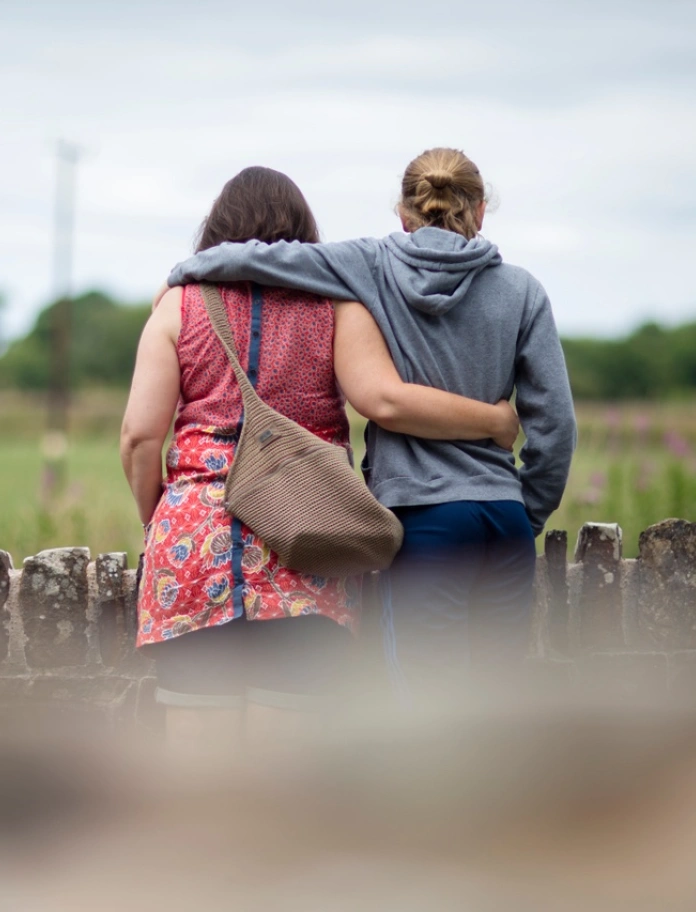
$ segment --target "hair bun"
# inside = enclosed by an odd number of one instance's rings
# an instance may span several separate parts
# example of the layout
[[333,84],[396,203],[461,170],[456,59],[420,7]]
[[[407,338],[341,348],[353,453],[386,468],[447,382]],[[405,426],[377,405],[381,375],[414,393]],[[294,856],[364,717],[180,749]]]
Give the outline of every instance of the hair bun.
[[453,176],[449,171],[438,169],[423,175],[423,179],[427,181],[434,189],[445,189],[453,184]]

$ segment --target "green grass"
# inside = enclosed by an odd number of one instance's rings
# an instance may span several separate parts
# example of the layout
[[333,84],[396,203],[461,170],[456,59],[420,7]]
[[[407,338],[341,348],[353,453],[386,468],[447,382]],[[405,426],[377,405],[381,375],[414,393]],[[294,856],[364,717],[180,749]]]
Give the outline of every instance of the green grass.
[[130,566],[134,566],[141,547],[142,532],[133,500],[121,469],[116,440],[81,440],[71,444],[67,452],[65,489],[49,507],[43,502],[42,489],[44,463],[39,444],[35,442],[12,442],[0,445],[0,502],[2,506],[0,517],[0,548],[11,553],[16,565],[25,557],[44,549],[69,545],[89,546],[93,556],[106,551],[127,551]]
[[[17,566],[24,558],[46,548],[86,544],[94,555],[107,551],[127,551],[130,565],[134,567],[143,542],[135,506],[121,469],[118,451],[118,433],[126,395],[120,391],[94,391],[82,394],[74,403],[66,462],[66,485],[63,493],[48,508],[42,497],[43,456],[40,448],[46,416],[42,399],[6,393],[0,399],[0,549],[10,551]],[[624,530],[624,555],[636,556],[638,535],[646,526],[672,515],[696,522],[696,411],[690,403],[659,405],[578,405],[579,443],[564,501],[550,519],[547,528],[567,529],[571,554],[580,527],[585,521],[618,522]],[[352,413],[351,426],[357,464],[362,456],[362,421]]]
[[619,407],[608,405],[581,405],[577,406],[579,441],[565,495],[559,508],[549,519],[546,529],[566,529],[569,534],[569,549],[572,554],[579,529],[584,522],[618,522],[624,532],[624,557],[637,557],[639,533],[648,526],[670,516],[696,522],[696,411],[691,403],[634,403]]
[[48,504],[43,494],[46,461],[41,448],[46,418],[45,402],[41,397],[5,393],[0,398],[0,549],[8,551],[18,566],[24,558],[47,548],[67,546],[88,546],[93,556],[105,551],[127,551],[130,566],[135,566],[142,547],[142,532],[133,500],[121,468],[118,450],[118,433],[125,402],[125,393],[121,391],[98,391],[84,394],[76,399],[72,410],[69,441],[65,462],[65,486],[61,494]]

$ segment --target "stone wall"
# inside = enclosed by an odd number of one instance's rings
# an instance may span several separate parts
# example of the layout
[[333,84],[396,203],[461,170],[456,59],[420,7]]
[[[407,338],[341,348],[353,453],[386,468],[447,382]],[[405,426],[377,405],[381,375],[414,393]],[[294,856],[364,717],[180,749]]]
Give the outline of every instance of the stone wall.
[[13,708],[20,704],[82,712],[115,727],[134,724],[157,730],[163,720],[154,699],[155,682],[151,663],[135,650],[137,570],[128,569],[125,553],[101,554],[91,563],[88,547],[52,549],[26,559],[21,570],[13,569],[10,554],[0,550],[0,707]]
[[622,559],[620,529],[617,525],[586,524],[580,532],[573,562],[566,562],[567,533],[554,531],[546,533],[545,554],[538,559],[536,582],[537,592],[531,655],[553,673],[599,692],[662,698],[670,694],[688,698],[696,684],[696,524],[671,518],[646,529],[640,536],[638,559]]
[[[552,681],[578,683],[601,692],[664,696],[696,693],[696,524],[672,518],[647,529],[641,534],[639,557],[633,561],[621,558],[621,531],[617,525],[587,524],[581,530],[573,562],[567,561],[567,534],[555,530],[546,534],[544,555],[538,559],[531,658]],[[137,571],[127,567],[125,554],[101,554],[91,563],[88,548],[60,548],[26,559],[22,569],[14,569],[10,555],[0,550],[0,707],[12,707],[26,702],[54,713],[57,709],[83,712],[116,727],[135,725],[157,731],[162,715],[154,701],[155,684],[150,663],[134,650]]]

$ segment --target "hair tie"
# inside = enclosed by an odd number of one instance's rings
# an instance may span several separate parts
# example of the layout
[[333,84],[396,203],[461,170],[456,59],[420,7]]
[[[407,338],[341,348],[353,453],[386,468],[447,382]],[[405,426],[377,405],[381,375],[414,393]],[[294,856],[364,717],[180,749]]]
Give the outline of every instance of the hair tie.
[[452,175],[448,172],[443,170],[437,170],[424,175],[422,176],[434,189],[443,189],[452,185],[453,181]]

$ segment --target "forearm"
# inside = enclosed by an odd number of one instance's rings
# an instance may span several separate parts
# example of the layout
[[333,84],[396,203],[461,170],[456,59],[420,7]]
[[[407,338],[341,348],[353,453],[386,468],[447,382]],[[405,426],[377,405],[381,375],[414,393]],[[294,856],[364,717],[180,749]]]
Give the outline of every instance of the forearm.
[[548,386],[543,397],[532,402],[527,390],[518,388],[517,407],[526,439],[520,454],[522,465],[520,476],[524,501],[535,534],[539,534],[549,516],[559,505],[566,486],[576,442],[577,432],[571,393],[564,375],[559,372],[558,383]]
[[142,524],[148,524],[151,520],[162,493],[162,443],[155,440],[132,441],[124,440],[121,447],[121,457],[124,470],[136,502]]
[[310,292],[320,296],[343,300],[361,296],[370,291],[374,283],[365,262],[368,246],[364,242],[352,241],[330,244],[314,244],[280,241],[270,245],[254,240],[244,243],[226,243],[203,251],[177,265],[167,279],[170,286],[202,282],[253,281],[264,285],[286,287]]
[[387,430],[399,433],[433,439],[456,440],[473,440],[496,437],[495,443],[509,449],[517,436],[518,423],[516,414],[507,401],[491,405],[432,387],[404,382],[395,368],[384,339],[374,319],[359,302],[344,302],[335,307],[334,366],[340,386],[349,401],[360,414]]
[[541,534],[548,517],[559,507],[567,482],[573,448],[567,446],[550,451],[552,458],[532,460],[529,453],[521,452],[521,458],[528,461],[520,472],[523,500],[535,535]]
[[374,390],[368,401],[367,399],[354,406],[363,415],[385,429],[399,433],[431,439],[474,440],[496,436],[501,427],[501,414],[495,406],[451,393],[420,385],[397,382],[389,386]]
[[563,382],[563,376],[559,375],[557,384],[548,387],[544,398],[531,406],[526,392],[517,394],[517,405],[526,440],[520,452],[521,467],[520,478],[525,505],[535,534],[539,534],[550,515],[560,504],[567,482],[577,437],[575,417],[569,386]]

